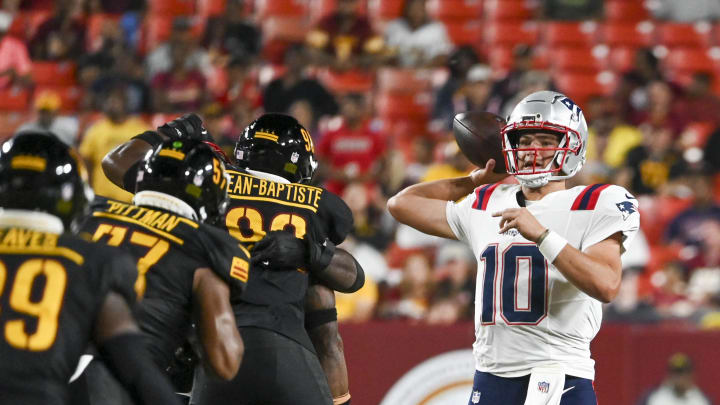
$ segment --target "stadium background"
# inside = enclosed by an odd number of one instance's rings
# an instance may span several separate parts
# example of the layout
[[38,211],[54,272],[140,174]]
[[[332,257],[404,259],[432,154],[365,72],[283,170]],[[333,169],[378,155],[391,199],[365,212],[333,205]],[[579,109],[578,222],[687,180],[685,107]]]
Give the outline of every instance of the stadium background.
[[[219,143],[231,152],[234,136],[262,110],[291,112],[311,129],[323,167],[317,180],[342,195],[353,211],[357,225],[347,245],[367,270],[369,283],[359,294],[337,297],[355,404],[377,404],[396,381],[424,360],[452,350],[469,348],[473,340],[472,309],[475,264],[465,248],[418,234],[393,222],[384,208],[386,199],[405,185],[424,180],[462,175],[472,169],[456,148],[448,128],[453,114],[479,108],[505,115],[514,102],[536,89],[552,87],[566,93],[583,107],[592,131],[587,165],[575,183],[611,182],[624,185],[639,197],[643,234],[625,259],[622,292],[605,310],[605,324],[593,347],[598,371],[596,386],[601,404],[633,404],[666,376],[670,356],[681,351],[692,359],[697,385],[715,402],[720,401],[720,387],[715,383],[720,359],[720,103],[720,1],[624,0],[425,0],[418,9],[403,10],[404,0],[2,0],[0,26],[0,140],[22,127],[50,128],[79,150],[95,171],[106,151],[132,136],[187,111],[200,111]],[[97,192],[125,200],[129,196],[108,184],[99,171],[93,172],[93,186]],[[417,382],[417,391],[433,384]]]

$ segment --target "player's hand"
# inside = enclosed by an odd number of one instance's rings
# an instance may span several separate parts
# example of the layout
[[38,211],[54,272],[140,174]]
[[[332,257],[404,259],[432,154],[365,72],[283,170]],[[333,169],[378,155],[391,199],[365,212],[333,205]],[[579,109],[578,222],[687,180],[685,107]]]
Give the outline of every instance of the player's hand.
[[263,265],[269,268],[281,270],[294,269],[305,266],[306,256],[306,246],[302,239],[296,238],[294,234],[287,231],[270,231],[253,247],[251,261],[253,265]]
[[500,227],[499,233],[501,234],[512,228],[514,228],[524,237],[528,240],[534,242],[545,232],[546,227],[539,223],[532,213],[525,208],[512,208],[501,211],[492,213],[492,217],[502,217],[499,225]]
[[201,141],[212,141],[212,137],[203,125],[202,119],[196,114],[190,113],[182,116],[166,123],[157,128],[158,132],[172,139],[189,139]]
[[494,169],[496,163],[494,159],[489,159],[486,163],[484,168],[477,169],[470,173],[470,177],[476,187],[485,184],[489,184],[496,183],[502,180],[508,176],[508,173],[497,173],[493,172],[493,167]]

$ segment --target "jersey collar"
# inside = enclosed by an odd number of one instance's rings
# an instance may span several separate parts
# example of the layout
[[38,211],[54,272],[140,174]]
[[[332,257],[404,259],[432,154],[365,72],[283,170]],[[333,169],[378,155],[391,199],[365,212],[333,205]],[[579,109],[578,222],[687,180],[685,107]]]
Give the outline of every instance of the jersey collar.
[[164,193],[148,190],[137,192],[133,199],[133,204],[137,205],[154,207],[164,209],[187,218],[190,218],[195,221],[198,221],[198,216],[194,209],[187,203],[173,196]]
[[0,208],[0,228],[6,228],[15,227],[42,232],[60,234],[64,232],[64,228],[62,220],[58,217],[44,212],[24,210],[8,209],[4,209]]
[[269,173],[249,169],[245,169],[248,173],[256,177],[280,183],[286,183],[284,184],[290,183],[290,181],[280,176]]

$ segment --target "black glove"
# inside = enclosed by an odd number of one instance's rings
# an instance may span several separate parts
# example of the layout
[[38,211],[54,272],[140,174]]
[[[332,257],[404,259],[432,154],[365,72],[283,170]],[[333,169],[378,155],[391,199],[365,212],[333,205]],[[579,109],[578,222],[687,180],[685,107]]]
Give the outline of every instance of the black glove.
[[253,265],[261,264],[276,269],[293,269],[302,266],[312,273],[322,272],[329,264],[334,254],[335,248],[334,244],[325,238],[320,244],[311,238],[309,234],[305,234],[305,239],[296,238],[293,234],[287,231],[271,231],[260,241],[253,248],[251,261]]
[[158,132],[172,139],[189,139],[201,141],[212,141],[212,137],[203,125],[202,119],[196,114],[190,113],[182,116],[164,124],[158,128]]

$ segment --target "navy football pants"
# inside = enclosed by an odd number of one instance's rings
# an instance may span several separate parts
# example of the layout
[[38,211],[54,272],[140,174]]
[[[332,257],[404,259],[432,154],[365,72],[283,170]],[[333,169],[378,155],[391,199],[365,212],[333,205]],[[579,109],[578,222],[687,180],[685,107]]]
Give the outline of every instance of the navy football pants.
[[[499,377],[489,373],[476,371],[474,377],[473,388],[468,405],[523,405],[526,397],[530,376],[507,378]],[[563,394],[560,405],[598,405],[591,380],[566,375],[564,390],[573,387]]]

